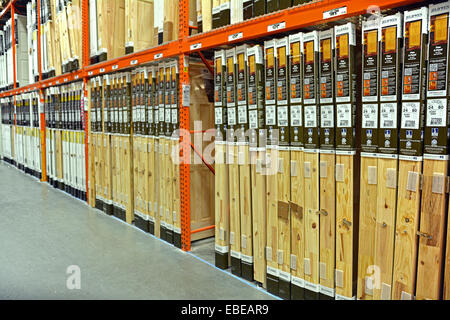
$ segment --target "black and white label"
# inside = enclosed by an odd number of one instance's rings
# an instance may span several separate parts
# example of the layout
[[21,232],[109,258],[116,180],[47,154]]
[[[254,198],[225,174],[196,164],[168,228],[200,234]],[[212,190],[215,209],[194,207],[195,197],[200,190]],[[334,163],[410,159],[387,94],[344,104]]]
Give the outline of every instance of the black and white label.
[[446,127],[447,103],[446,99],[430,99],[427,101],[426,118],[426,123],[427,127]]
[[404,129],[419,129],[420,111],[420,102],[406,102],[402,104],[401,121],[401,128]]
[[280,105],[277,109],[278,119],[278,126],[281,127],[286,127],[289,125],[288,118],[288,107],[286,106],[280,107]]
[[290,109],[291,113],[291,126],[295,127],[299,127],[302,126],[302,106],[300,105],[292,105]]
[[337,105],[337,127],[340,128],[351,127],[352,122],[351,121],[352,119],[351,104],[339,104],[341,105]]
[[281,30],[285,28],[286,27],[286,23],[284,22],[279,22],[281,23],[276,23],[268,26],[267,31],[268,32],[276,31],[277,30]]
[[317,109],[315,105],[306,105],[308,106],[304,106],[305,116],[305,127],[308,128],[313,128],[317,127]]
[[326,11],[323,12],[323,20],[328,19],[347,14],[347,8],[346,6]]
[[228,124],[229,125],[236,125],[236,109],[234,108],[227,108]]
[[247,117],[247,107],[245,106],[239,106],[238,109],[238,123],[241,124],[246,124],[248,122]]
[[276,125],[276,106],[266,106],[266,125],[272,125],[270,126]]
[[333,128],[334,126],[334,106],[332,105],[322,105],[321,108],[321,127],[324,128]]
[[250,110],[249,113],[249,128],[252,129],[257,129],[258,127],[258,110]]
[[382,103],[380,106],[380,128],[383,129],[393,129],[397,128],[397,103]]
[[377,107],[379,107],[375,104],[364,104],[362,108],[362,128],[368,129],[372,129],[377,128],[378,124],[378,112]]
[[222,115],[223,109],[220,107],[216,108],[215,109],[215,123],[216,125],[220,125],[223,124],[223,117]]

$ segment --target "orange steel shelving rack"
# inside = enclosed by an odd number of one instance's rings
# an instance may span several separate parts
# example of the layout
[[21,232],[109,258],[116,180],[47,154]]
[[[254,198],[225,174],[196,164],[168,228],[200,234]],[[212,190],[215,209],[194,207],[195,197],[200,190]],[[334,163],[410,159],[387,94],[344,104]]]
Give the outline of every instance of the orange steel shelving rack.
[[[14,96],[26,92],[39,90],[41,103],[43,103],[43,91],[48,87],[81,80],[86,84],[89,78],[134,67],[162,59],[178,57],[180,74],[180,129],[184,129],[180,139],[180,182],[182,245],[183,251],[189,251],[191,247],[191,234],[214,228],[213,226],[191,231],[190,216],[190,178],[189,161],[190,153],[191,146],[190,139],[190,132],[189,106],[183,106],[184,87],[189,86],[189,69],[188,56],[193,53],[198,53],[211,72],[211,67],[203,56],[202,51],[282,33],[323,23],[369,13],[375,8],[382,10],[404,6],[423,1],[417,0],[319,0],[258,17],[239,23],[220,28],[204,33],[189,36],[189,30],[197,28],[189,26],[189,0],[179,0],[179,39],[159,46],[93,65],[89,65],[89,17],[88,0],[82,0],[82,39],[83,49],[82,66],[78,71],[42,80],[41,67],[39,65],[39,82],[18,88],[16,86],[16,75],[14,71],[14,89],[0,93],[0,97]],[[45,170],[45,113],[41,108],[41,132],[43,181],[47,180]],[[5,17],[14,17],[16,4],[20,0],[11,0],[0,13],[0,21]],[[86,134],[86,169],[88,162],[87,141],[88,137],[87,112],[85,107],[84,118]],[[38,32],[40,35],[40,19],[38,14]],[[40,62],[41,47],[40,40],[38,52]],[[38,12],[41,0],[37,0]],[[13,43],[15,43],[15,34],[13,29]],[[210,169],[214,173],[212,167],[206,163]]]

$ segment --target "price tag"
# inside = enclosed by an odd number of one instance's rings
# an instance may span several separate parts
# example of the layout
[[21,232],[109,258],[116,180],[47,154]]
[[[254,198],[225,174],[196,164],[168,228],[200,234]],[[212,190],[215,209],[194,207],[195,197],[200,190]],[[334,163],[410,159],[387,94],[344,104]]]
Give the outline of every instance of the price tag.
[[64,82],[67,82],[69,80],[66,78],[64,78]]
[[195,44],[194,44],[190,46],[190,50],[194,50],[199,49],[203,46],[202,45],[201,43],[197,43]]
[[163,57],[163,53],[157,53],[159,54],[155,54],[154,57],[155,60],[160,59]]
[[281,30],[285,28],[286,27],[286,23],[285,22],[281,22],[279,23],[273,24],[268,26],[267,31],[270,32],[278,30]]
[[79,75],[76,75],[75,78],[75,80],[79,79]]
[[93,71],[89,71],[91,72],[88,72],[88,76],[92,76],[93,75]]
[[56,82],[56,84],[59,84],[60,83],[58,79]]
[[347,14],[347,7],[345,6],[343,7],[342,7],[330,10],[323,12],[323,18],[324,20]]
[[243,33],[241,32],[237,33],[236,33],[228,36],[228,40],[229,42],[237,40],[243,38]]
[[118,65],[113,65],[112,68],[112,70],[117,70],[118,69]]
[[190,85],[182,85],[182,105],[185,107],[189,107],[190,105]]
[[130,63],[130,65],[136,65],[138,62],[137,58],[136,60],[132,60]]
[[100,73],[104,73],[105,71],[104,67],[103,69],[102,67],[100,70]]

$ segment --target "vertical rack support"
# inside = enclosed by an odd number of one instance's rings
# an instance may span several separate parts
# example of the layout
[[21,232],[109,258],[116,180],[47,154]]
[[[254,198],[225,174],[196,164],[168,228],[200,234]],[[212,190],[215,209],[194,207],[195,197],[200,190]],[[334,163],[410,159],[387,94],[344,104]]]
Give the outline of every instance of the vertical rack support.
[[[88,80],[85,74],[83,74],[83,78],[82,97],[83,100],[81,104],[82,108],[81,114],[83,115],[82,121],[84,126],[85,136],[85,159],[86,181],[86,192],[87,198],[86,200],[89,204],[89,135],[88,116],[87,105],[86,107],[87,99],[84,98],[87,97],[87,82]],[[82,0],[81,6],[82,30],[82,65],[83,69],[88,66],[90,61],[89,56],[89,45],[90,41],[89,36],[89,0]]]
[[[38,105],[39,109],[40,121],[40,134],[41,156],[41,170],[42,174],[41,179],[42,183],[47,181],[47,175],[46,168],[47,170],[46,161],[46,136],[45,117],[45,113],[44,96],[45,91],[43,88],[39,88],[38,93],[39,104]],[[37,16],[37,27],[38,37],[37,35],[38,42],[38,65],[39,81],[42,81],[41,50],[41,14],[40,5],[41,7],[41,0],[37,0],[36,6]]]
[[11,24],[12,42],[13,62],[13,88],[16,89],[17,87],[17,76],[16,71],[17,66],[16,57],[16,45],[15,18],[15,7],[14,3],[11,3]]
[[183,89],[189,86],[189,70],[188,57],[183,54],[183,44],[189,35],[189,0],[179,0],[179,16],[180,20],[179,27],[179,49],[180,53],[179,57],[180,89],[179,87],[180,129],[180,184],[181,214],[182,251],[190,251],[191,247],[191,223],[190,200],[190,128],[189,105],[185,106],[185,102],[191,99],[185,99],[184,94],[186,94]]
[[41,170],[42,174],[41,179],[42,182],[46,182],[48,179],[47,180],[47,175],[46,168],[47,170],[46,159],[46,138],[45,115],[45,107],[44,103],[45,89],[43,88],[39,88],[39,97],[38,95],[39,102],[38,107],[39,105],[40,123],[40,134],[41,156]]

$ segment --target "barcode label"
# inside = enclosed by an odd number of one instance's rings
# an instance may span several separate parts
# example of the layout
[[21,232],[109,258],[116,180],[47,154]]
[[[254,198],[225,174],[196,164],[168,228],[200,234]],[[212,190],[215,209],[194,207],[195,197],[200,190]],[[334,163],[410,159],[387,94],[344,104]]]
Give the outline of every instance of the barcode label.
[[443,122],[441,118],[432,118],[431,121],[431,125],[442,125]]
[[372,129],[377,127],[378,115],[377,105],[373,104],[365,104],[364,106],[363,104],[362,114],[363,120],[362,127],[365,128],[372,128]]
[[428,127],[433,126],[446,126],[447,103],[446,99],[429,99],[427,102],[427,112],[426,116],[427,120],[427,125]]
[[236,125],[236,112],[235,108],[228,108],[227,112],[228,116],[228,125]]
[[266,106],[266,125],[275,125],[276,123],[275,106]]
[[316,111],[317,113],[316,106],[304,106],[305,118],[305,126],[309,128],[317,127],[317,116]]
[[334,127],[334,112],[333,105],[323,105],[325,106],[321,106],[321,127],[323,128],[327,128]]
[[351,127],[351,121],[352,115],[351,110],[351,106],[352,105],[348,104],[337,105],[337,114],[338,124],[337,122],[338,127],[342,128],[343,127]]
[[216,108],[215,111],[215,123],[216,125],[220,125],[223,124],[222,109],[223,108]]
[[288,126],[288,107],[278,107],[278,126],[283,127]]
[[302,110],[301,106],[291,106],[291,126],[295,127],[296,125],[297,127],[302,125]]
[[420,102],[412,102],[410,103],[403,103],[402,108],[402,119],[401,128],[406,129],[419,129],[420,106]]
[[380,128],[385,129],[392,129],[397,127],[397,104],[395,103],[385,103],[380,105]]
[[249,128],[252,129],[257,129],[258,127],[258,116],[257,110],[253,110],[249,111]]
[[247,122],[247,110],[246,106],[239,106],[238,109],[238,118],[239,124],[246,124]]

